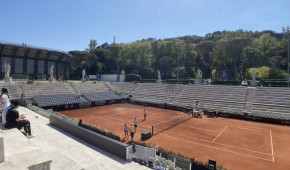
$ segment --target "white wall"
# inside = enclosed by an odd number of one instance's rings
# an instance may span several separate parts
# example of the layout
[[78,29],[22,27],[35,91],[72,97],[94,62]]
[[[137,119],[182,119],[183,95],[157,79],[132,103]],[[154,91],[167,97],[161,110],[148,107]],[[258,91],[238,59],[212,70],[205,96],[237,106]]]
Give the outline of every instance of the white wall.
[[[98,77],[99,79],[100,77],[101,82],[102,81],[117,82],[118,78],[116,77],[119,75],[115,74],[102,74],[101,77],[101,79],[99,74]],[[125,76],[121,75],[120,76],[120,82],[124,82],[125,78]]]

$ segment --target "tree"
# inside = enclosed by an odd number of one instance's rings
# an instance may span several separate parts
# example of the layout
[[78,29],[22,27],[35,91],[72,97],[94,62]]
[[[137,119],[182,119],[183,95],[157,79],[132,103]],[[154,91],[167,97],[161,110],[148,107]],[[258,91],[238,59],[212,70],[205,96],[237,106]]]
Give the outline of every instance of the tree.
[[92,40],[91,38],[89,45],[88,44],[89,48],[89,49],[86,50],[90,52],[91,52],[95,50],[98,44],[96,40]]
[[227,36],[217,42],[216,48],[215,48],[213,53],[214,57],[214,63],[217,69],[224,69],[235,70],[236,74],[236,77],[241,80],[245,79],[244,78],[242,72],[243,55],[242,54],[243,49],[248,46],[251,42],[251,39],[247,37],[235,37]]
[[[211,73],[213,69],[213,61],[212,52],[215,46],[215,42],[213,41],[202,41],[196,45],[196,50],[198,53],[202,58],[202,62],[199,64],[203,65],[199,67],[202,69],[205,78],[211,77],[212,79]],[[221,34],[221,32],[214,32],[216,33],[212,33],[216,36],[220,36]],[[202,68],[203,66],[203,70]]]
[[162,57],[159,61],[159,63],[161,67],[160,71],[162,72],[165,78],[170,78],[172,74],[173,68],[173,63],[174,59],[173,58],[168,56],[166,56]]
[[281,43],[276,39],[278,38],[273,37],[268,33],[264,34],[263,34],[257,39],[253,40],[253,42],[244,50],[246,59],[247,59],[249,68],[254,66],[257,67],[265,65],[269,66],[271,65],[270,60],[270,58],[274,56],[278,56],[281,50]]
[[287,70],[287,40],[282,34],[271,31],[264,31],[260,32],[246,31],[240,29],[236,31],[216,31],[205,36],[188,35],[176,38],[159,39],[149,38],[129,43],[111,44],[105,43],[97,47],[98,44],[96,40],[91,39],[87,49],[84,51],[70,51],[73,56],[73,60],[70,64],[72,78],[80,79],[81,70],[85,68],[88,74],[104,73],[111,74],[119,73],[124,69],[126,73],[134,73],[139,74],[144,78],[153,79],[158,69],[164,78],[176,78],[177,65],[178,59],[178,51],[176,44],[177,40],[183,44],[179,49],[179,78],[193,78],[198,67],[202,70],[204,78],[212,77],[213,70],[235,70],[237,78],[241,80],[248,76],[248,69],[253,68],[261,68],[259,74],[264,75],[260,78],[282,78],[286,72],[281,70]]

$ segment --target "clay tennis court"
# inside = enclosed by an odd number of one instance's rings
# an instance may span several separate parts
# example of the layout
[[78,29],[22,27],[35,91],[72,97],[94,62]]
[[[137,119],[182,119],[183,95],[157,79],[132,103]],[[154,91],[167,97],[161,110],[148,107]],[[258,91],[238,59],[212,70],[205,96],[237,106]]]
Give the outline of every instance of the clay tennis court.
[[[229,169],[289,169],[290,165],[290,127],[286,126],[232,119],[222,118],[206,118],[204,115],[203,118],[193,118],[155,135],[146,142],[160,146],[166,149],[189,157],[196,158],[201,161],[207,162],[209,158],[217,161],[217,164]],[[115,104],[110,105],[74,110],[64,111],[60,112],[67,116],[83,120],[83,122],[89,123],[117,133],[123,139],[125,135],[123,130],[124,124],[132,124],[135,117],[137,118],[138,124],[137,132],[134,137],[134,140],[139,140],[141,137],[141,132],[147,131],[151,131],[152,125],[173,119],[184,114],[182,112],[158,108],[127,104]],[[147,111],[147,116],[146,121],[143,121],[143,111],[145,107]]]

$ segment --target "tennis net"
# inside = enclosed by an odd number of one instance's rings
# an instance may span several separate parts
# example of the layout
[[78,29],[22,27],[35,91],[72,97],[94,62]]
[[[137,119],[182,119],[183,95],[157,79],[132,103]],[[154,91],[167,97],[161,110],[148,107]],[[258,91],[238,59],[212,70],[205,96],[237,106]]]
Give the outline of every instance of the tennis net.
[[155,135],[164,131],[172,127],[188,120],[192,118],[192,114],[185,114],[181,116],[180,116],[177,118],[167,121],[156,124],[152,126],[152,135]]

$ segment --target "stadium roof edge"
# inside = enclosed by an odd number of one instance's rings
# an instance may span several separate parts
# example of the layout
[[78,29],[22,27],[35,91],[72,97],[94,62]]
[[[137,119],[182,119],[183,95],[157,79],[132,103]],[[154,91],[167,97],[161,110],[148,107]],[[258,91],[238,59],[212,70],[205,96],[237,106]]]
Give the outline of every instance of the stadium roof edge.
[[[64,51],[48,48],[41,47],[29,45],[23,44],[25,43],[21,44],[8,42],[4,41],[0,41],[0,46],[5,47],[3,48],[8,47],[17,49],[20,48],[28,50],[44,51],[57,54],[60,56],[61,56],[62,59],[64,57],[67,58],[62,61],[66,62],[64,61],[68,62],[74,57],[69,53]],[[49,59],[54,60],[56,59],[53,59],[49,57]]]

